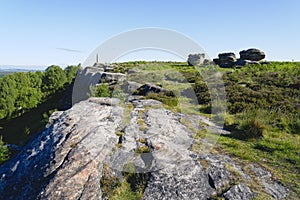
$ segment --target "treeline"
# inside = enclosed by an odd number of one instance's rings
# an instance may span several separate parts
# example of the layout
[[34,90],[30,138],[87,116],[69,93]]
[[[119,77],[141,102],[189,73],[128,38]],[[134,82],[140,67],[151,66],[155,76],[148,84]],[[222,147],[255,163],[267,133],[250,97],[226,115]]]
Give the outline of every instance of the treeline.
[[25,112],[31,109],[37,107],[41,103],[45,101],[49,95],[53,94],[71,83],[77,72],[80,66],[67,66],[64,70],[58,66],[53,65],[49,67],[43,72],[42,71],[32,72],[17,72],[6,76],[0,79],[0,119],[8,118],[13,118],[21,115]]

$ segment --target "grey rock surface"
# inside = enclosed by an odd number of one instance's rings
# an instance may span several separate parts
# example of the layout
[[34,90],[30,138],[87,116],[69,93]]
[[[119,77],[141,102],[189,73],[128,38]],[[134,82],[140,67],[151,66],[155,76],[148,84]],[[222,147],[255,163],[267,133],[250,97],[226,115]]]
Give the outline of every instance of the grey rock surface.
[[76,78],[74,82],[73,92],[72,99],[72,105],[73,105],[81,101],[88,99],[90,92],[90,86],[98,84],[101,79],[102,73],[105,71],[101,68],[93,67],[87,67],[83,69],[80,69],[77,74]]
[[125,81],[125,82],[121,84],[120,88],[126,93],[131,94],[135,92],[136,90],[142,86],[142,84],[132,81]]
[[272,181],[273,176],[272,175],[271,173],[261,167],[250,165],[251,170],[255,173],[256,177],[258,177],[261,181],[262,185],[266,191],[270,194],[271,194],[274,199],[281,199],[286,197],[288,193],[288,189],[281,184],[281,183],[276,181]]
[[100,83],[101,83],[101,80],[106,82],[107,83],[115,83],[124,81],[126,79],[126,75],[121,73],[116,73],[108,72],[110,68],[106,65],[99,63],[98,63],[92,67],[86,67],[78,71],[74,84],[72,98],[72,105],[73,105],[81,101],[88,99],[90,94],[91,94],[90,87],[91,86],[95,86]]
[[[51,117],[47,128],[22,149],[20,153],[0,167],[0,191],[2,199],[102,199],[102,190],[100,186],[100,181],[103,175],[103,165],[105,164],[121,176],[120,171],[124,170],[124,166],[130,162],[134,165],[138,173],[149,173],[143,199],[208,199],[218,195],[230,199],[252,199],[256,193],[249,188],[253,181],[265,188],[265,192],[273,199],[281,199],[287,196],[288,190],[274,178],[272,174],[263,168],[255,165],[247,170],[233,159],[226,155],[191,151],[192,144],[199,143],[207,145],[211,142],[203,138],[197,140],[193,138],[194,133],[192,129],[202,130],[200,124],[206,124],[208,130],[223,131],[217,126],[206,118],[201,116],[192,116],[180,113],[174,113],[164,108],[161,102],[154,100],[144,100],[137,98],[126,104],[121,106],[118,99],[102,98],[91,98],[75,105],[69,110],[62,112],[55,112]],[[150,148],[148,153],[136,153],[140,147]],[[117,135],[119,131],[123,135]],[[116,144],[122,144],[118,148]]]
[[198,162],[190,160],[191,161],[187,161],[175,163],[167,168],[151,173],[151,177],[148,184],[144,194],[144,200],[170,199],[174,200],[179,199],[209,199],[212,193],[216,192],[209,184],[207,180],[207,175],[200,164]]
[[99,183],[101,176],[101,167],[104,160],[114,146],[118,139],[115,132],[122,120],[123,108],[103,105],[89,101],[85,101],[77,104],[69,110],[62,113],[55,113],[52,124],[41,133],[27,145],[25,146],[19,154],[9,161],[3,164],[0,169],[0,190],[2,199],[93,199],[97,199],[101,198],[101,191]]
[[188,55],[188,64],[191,66],[195,66],[203,64],[205,59],[205,55],[204,53],[201,53],[197,54],[192,54]]
[[241,183],[241,184],[236,185],[230,188],[224,195],[225,199],[228,200],[249,200],[253,199],[255,195],[253,194],[255,193],[251,192],[250,188],[245,185],[246,184]]
[[119,82],[125,81],[126,77],[126,75],[121,73],[115,73],[107,72],[103,72],[101,75],[99,83],[101,83],[101,81],[104,81],[106,83],[116,82],[121,81]]

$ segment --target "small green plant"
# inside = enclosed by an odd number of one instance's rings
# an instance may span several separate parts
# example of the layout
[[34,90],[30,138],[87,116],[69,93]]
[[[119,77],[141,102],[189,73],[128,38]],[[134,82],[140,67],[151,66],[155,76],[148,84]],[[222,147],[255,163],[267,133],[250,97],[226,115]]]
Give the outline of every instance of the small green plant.
[[118,131],[117,130],[116,135],[119,137],[123,136],[123,132],[122,131]]
[[24,132],[25,135],[30,135],[31,131],[29,127],[25,127]]
[[138,119],[137,122],[138,125],[142,126],[144,124],[144,120],[142,119]]
[[137,123],[138,123],[140,130],[141,131],[143,132],[147,130],[147,126],[144,121],[143,119],[138,119]]
[[7,147],[8,146],[5,146],[2,140],[2,136],[0,136],[0,164],[1,164],[6,161],[9,157],[9,151]]
[[209,131],[205,128],[204,129],[198,130],[194,133],[193,138],[197,140],[197,139],[204,138],[205,138]]
[[104,198],[112,196],[114,194],[114,190],[119,187],[121,186],[121,182],[119,180],[108,165],[104,163],[103,166],[102,172],[102,176],[100,181],[100,185],[102,193],[102,197]]
[[43,115],[43,119],[42,122],[45,126],[48,122],[49,120],[49,117],[55,112],[59,110],[56,109],[52,109],[48,111],[43,113],[42,117]]
[[108,86],[104,84],[100,84],[96,87],[95,96],[96,97],[109,97],[111,96],[111,92]]
[[147,139],[143,138],[140,138],[138,141],[143,144],[147,144]]
[[101,83],[96,86],[91,85],[90,88],[90,92],[89,96],[96,97],[111,97],[111,92],[109,88],[105,83]]
[[139,110],[138,112],[138,116],[139,118],[137,120],[137,124],[139,125],[140,131],[144,132],[145,131],[147,130],[147,126],[143,118],[143,116],[145,112],[145,110]]
[[138,154],[146,153],[150,153],[151,151],[150,147],[144,145],[142,146],[141,146],[136,149],[135,148],[135,153]]
[[71,146],[70,146],[72,149],[76,147],[78,144],[78,142],[71,144]]

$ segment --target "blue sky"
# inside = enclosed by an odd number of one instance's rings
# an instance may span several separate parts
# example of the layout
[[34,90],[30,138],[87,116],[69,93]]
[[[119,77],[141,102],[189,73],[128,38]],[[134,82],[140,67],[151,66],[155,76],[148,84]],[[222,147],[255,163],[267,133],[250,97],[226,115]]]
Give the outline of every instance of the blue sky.
[[[198,0],[174,1],[166,0],[86,0],[54,0],[50,1],[32,0],[0,0],[0,65],[24,65],[29,66],[36,65],[45,66],[53,64],[64,65],[82,63],[93,50],[103,42],[117,34],[137,28],[150,27],[166,28],[180,32],[193,39],[203,47],[211,58],[216,57],[219,52],[231,51],[237,54],[240,50],[252,47],[256,47],[266,52],[268,60],[300,60],[300,0],[279,0],[275,1],[267,0],[253,0],[249,1],[239,0]],[[142,53],[136,55],[142,57]]]

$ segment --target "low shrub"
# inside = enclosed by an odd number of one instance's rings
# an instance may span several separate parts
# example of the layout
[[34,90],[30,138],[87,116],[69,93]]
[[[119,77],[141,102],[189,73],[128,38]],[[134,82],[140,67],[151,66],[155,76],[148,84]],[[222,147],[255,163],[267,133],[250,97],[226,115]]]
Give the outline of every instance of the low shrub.
[[146,97],[148,99],[152,99],[157,100],[161,102],[165,105],[172,107],[176,107],[178,104],[178,100],[177,98],[173,96],[169,96],[163,93],[148,93]]

